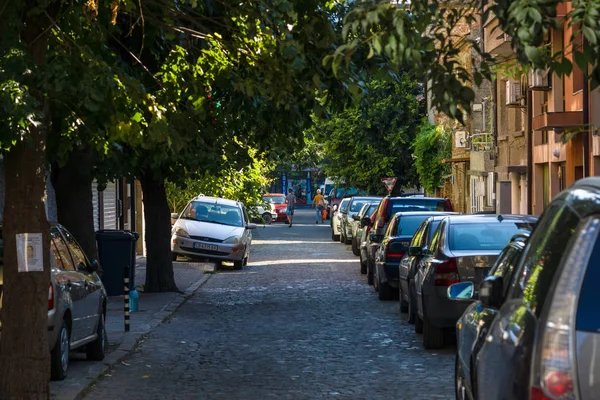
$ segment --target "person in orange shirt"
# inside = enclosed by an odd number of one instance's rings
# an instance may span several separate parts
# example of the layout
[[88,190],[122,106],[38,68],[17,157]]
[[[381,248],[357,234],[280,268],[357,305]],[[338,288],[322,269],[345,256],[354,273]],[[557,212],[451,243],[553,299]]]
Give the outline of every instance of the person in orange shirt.
[[323,211],[325,207],[325,203],[324,198],[321,194],[321,193],[320,189],[317,189],[317,191],[312,203],[313,208],[314,207],[316,206],[316,223],[318,224],[319,222],[323,223],[322,216],[322,211]]

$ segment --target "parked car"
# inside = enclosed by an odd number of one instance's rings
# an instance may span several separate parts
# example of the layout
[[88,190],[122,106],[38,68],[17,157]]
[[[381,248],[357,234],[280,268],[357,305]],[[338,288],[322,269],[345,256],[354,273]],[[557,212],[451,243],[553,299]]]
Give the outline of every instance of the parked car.
[[[89,260],[73,236],[62,225],[55,224],[51,225],[50,261],[50,282],[48,294],[47,327],[47,335],[51,356],[51,379],[62,380],[67,376],[70,352],[79,349],[84,349],[88,360],[100,361],[104,359],[106,344],[105,320],[107,294],[97,272],[99,263],[95,260]],[[0,228],[0,309],[2,304],[3,280],[3,257],[4,251]]]
[[350,197],[343,199],[338,205],[334,205],[333,208],[334,213],[331,220],[332,233],[331,237],[333,241],[339,241],[341,237],[341,222],[344,212],[347,208],[350,201]]
[[281,193],[268,193],[264,195],[263,194],[263,198],[266,203],[274,204],[273,205],[276,216],[275,221],[279,222],[283,221],[287,221],[287,214],[286,216],[287,209],[287,205],[285,202],[285,195]]
[[379,247],[376,252],[375,257],[374,280],[374,288],[378,294],[379,300],[391,300],[399,291],[399,265],[401,260],[407,252],[411,241],[420,224],[429,217],[437,215],[438,216],[458,213],[447,213],[430,211],[426,212],[419,211],[413,212],[397,212],[392,218],[386,229]]
[[415,280],[415,291],[417,302],[417,318],[415,322],[416,330],[423,330],[423,344],[426,349],[443,347],[446,328],[454,328],[457,321],[467,308],[467,304],[449,300],[447,296],[447,287],[461,281],[470,281],[477,285],[484,279],[500,253],[513,236],[518,233],[531,231],[538,218],[532,216],[512,215],[461,215],[447,217],[440,222],[425,256],[418,265]]
[[232,261],[235,269],[240,269],[247,264],[252,237],[251,230],[255,229],[256,225],[249,222],[247,212],[243,203],[237,201],[214,197],[198,196],[189,203],[173,227],[172,236],[172,251],[174,260],[179,255],[210,260],[215,262]]
[[353,232],[352,233],[352,250],[354,255],[360,256],[360,245],[363,238],[363,232],[365,231],[365,227],[362,223],[363,218],[368,217],[373,214],[379,204],[379,200],[375,202],[368,202],[364,203],[360,210],[357,214],[353,216],[354,222],[352,225]]
[[337,206],[338,210],[342,199],[356,195],[365,195],[365,192],[353,187],[346,188],[334,186],[330,191],[325,197],[325,199],[327,202],[327,213],[333,217],[334,211],[332,211],[333,206]]
[[[476,385],[472,378],[476,375],[477,364],[476,359],[488,333],[489,328],[498,311],[497,309],[481,302],[478,298],[477,288],[473,282],[465,281],[451,285],[448,289],[448,298],[458,301],[465,301],[470,303],[456,325],[457,347],[457,353],[455,367],[455,373],[456,391],[460,398],[473,400],[477,398]],[[514,236],[502,252],[497,261],[489,272],[489,276],[502,279],[503,285],[501,292],[503,298],[506,294],[510,284],[530,233],[522,233]],[[474,303],[471,299],[477,299]]]
[[260,204],[256,206],[256,213],[261,217],[258,220],[259,223],[270,224],[277,219],[277,214],[274,210],[274,206],[271,202],[264,205]]
[[369,284],[374,284],[373,273],[374,269],[375,255],[392,216],[398,212],[419,211],[439,211],[452,212],[453,208],[449,199],[436,198],[388,197],[382,199],[376,211],[373,226],[368,236],[366,245],[367,261],[367,280]]
[[368,197],[364,196],[353,196],[351,198],[346,211],[343,215],[341,219],[341,237],[340,241],[345,244],[351,244],[353,239],[353,233],[354,225],[357,225],[357,221],[355,221],[354,216],[358,214],[363,204],[375,201],[380,202],[383,197],[378,197],[372,196]]
[[416,269],[426,250],[431,242],[433,235],[439,224],[448,214],[443,214],[430,217],[423,221],[415,233],[412,239],[407,252],[402,259],[399,265],[399,305],[401,313],[407,313],[407,322],[414,324],[415,322],[417,310],[415,292],[415,281]]
[[[368,261],[368,244],[371,230],[374,223],[376,212],[379,205],[378,203],[377,206],[373,209],[370,208],[368,213],[364,216],[360,222],[360,228],[362,232],[359,246],[360,252],[359,256],[360,258],[360,268],[361,274],[367,274],[368,270],[367,259]],[[372,281],[368,283],[372,285]]]
[[600,339],[600,318],[598,314],[600,271],[600,178],[587,178],[579,181],[561,193],[547,206],[529,240],[509,286],[507,294],[503,297],[504,279],[499,277],[489,277],[479,287],[479,298],[483,305],[498,310],[476,360],[476,391],[479,398],[499,399],[503,398],[520,399],[572,399],[591,400],[600,398],[600,366],[599,359]]

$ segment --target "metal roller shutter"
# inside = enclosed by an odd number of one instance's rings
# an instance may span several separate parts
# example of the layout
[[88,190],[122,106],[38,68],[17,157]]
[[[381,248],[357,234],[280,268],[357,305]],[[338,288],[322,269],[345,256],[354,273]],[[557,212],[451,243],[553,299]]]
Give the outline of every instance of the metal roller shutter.
[[117,187],[115,182],[108,182],[106,189],[102,192],[103,196],[103,217],[104,224],[103,229],[117,229],[118,214],[117,211]]

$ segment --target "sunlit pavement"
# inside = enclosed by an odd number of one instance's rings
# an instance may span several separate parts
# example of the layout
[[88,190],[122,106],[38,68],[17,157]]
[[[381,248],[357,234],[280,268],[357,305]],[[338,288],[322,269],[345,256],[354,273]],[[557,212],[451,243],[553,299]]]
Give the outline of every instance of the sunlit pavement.
[[359,272],[358,260],[346,246],[331,241],[329,223],[315,225],[313,209],[296,210],[295,223],[291,228],[281,222],[258,228],[255,233],[250,263],[243,271],[223,270],[217,274],[168,321],[156,328],[133,355],[103,378],[88,394],[89,399],[384,399],[415,399],[454,398],[453,385],[454,347],[436,351],[423,351],[420,336],[414,334],[413,327],[400,319],[397,302],[380,302]]

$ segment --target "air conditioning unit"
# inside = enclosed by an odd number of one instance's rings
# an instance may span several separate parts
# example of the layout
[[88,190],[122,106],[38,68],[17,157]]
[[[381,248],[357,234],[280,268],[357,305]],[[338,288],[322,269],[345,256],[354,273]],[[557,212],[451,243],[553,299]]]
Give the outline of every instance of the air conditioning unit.
[[509,80],[506,83],[506,107],[521,107],[521,85],[519,81]]
[[550,90],[550,86],[548,76],[548,71],[544,70],[537,69],[529,71],[528,80],[529,84],[529,88],[533,90],[543,91]]

